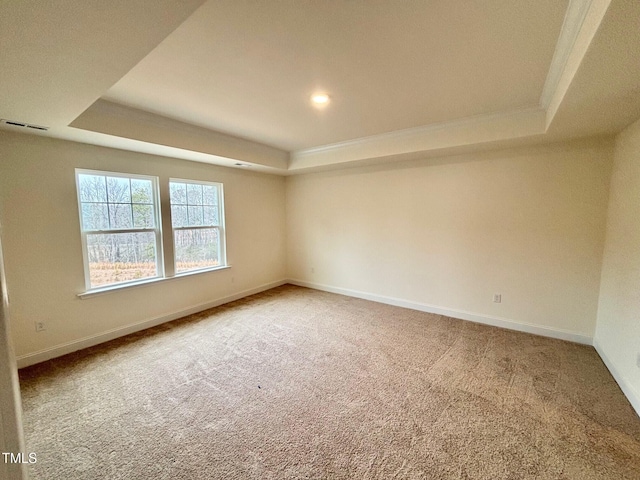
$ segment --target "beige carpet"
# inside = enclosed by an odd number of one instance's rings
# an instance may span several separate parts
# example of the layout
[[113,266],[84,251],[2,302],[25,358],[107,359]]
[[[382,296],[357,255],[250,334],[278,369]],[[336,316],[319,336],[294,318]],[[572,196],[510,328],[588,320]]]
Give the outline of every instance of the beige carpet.
[[243,300],[21,371],[27,447],[39,460],[29,468],[33,479],[339,479],[524,479],[640,479],[640,421],[595,352],[594,348],[286,285]]

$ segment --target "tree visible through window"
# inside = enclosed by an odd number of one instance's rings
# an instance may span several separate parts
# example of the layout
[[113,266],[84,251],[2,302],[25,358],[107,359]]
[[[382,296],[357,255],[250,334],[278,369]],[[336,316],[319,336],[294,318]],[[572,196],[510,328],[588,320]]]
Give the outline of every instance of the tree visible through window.
[[170,184],[170,195],[175,257],[175,269],[177,273],[218,266],[224,264],[224,244],[222,194],[222,185],[218,183],[211,183],[177,180],[171,179]]
[[160,232],[157,207],[157,178],[151,177],[82,171],[77,170],[77,182],[81,221],[81,227],[88,289],[120,283],[152,278],[161,276],[159,258]]
[[187,180],[169,179],[172,233],[174,248],[174,259],[166,258],[162,248],[162,238],[159,185],[157,177],[76,169],[76,178],[87,291],[114,285],[134,283],[164,276],[164,262],[169,263],[169,271],[173,270],[177,274],[199,270],[204,270],[226,265],[222,184]]

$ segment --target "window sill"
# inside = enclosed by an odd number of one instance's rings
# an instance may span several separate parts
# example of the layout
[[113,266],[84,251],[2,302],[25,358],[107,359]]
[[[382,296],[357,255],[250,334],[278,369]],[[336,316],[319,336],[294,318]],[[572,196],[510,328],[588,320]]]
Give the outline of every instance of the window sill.
[[146,286],[172,280],[221,270],[225,270],[232,267],[229,265],[184,272],[177,274],[172,277],[153,278],[133,283],[129,283],[92,289],[82,293],[77,294],[78,298],[84,299],[132,288]]

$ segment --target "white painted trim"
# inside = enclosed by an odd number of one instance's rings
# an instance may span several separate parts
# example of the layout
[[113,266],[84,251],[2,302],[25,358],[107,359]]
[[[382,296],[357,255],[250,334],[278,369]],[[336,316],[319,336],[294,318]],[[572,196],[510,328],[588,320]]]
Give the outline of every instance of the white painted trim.
[[435,124],[426,125],[325,145],[290,152],[287,174],[303,173],[315,168],[366,160],[410,154],[533,136],[546,133],[603,19],[611,0],[570,0],[552,58],[538,106],[516,110],[473,116]]
[[539,113],[541,109],[538,106],[488,114],[481,114],[457,119],[447,122],[425,125],[368,136],[326,145],[297,150],[290,153],[293,158],[298,159],[313,155],[334,151],[340,151],[347,148],[365,145],[373,141],[403,139],[407,137],[421,136],[447,129],[455,129],[459,127],[466,126],[484,125],[495,120],[514,119],[518,119],[523,116]]
[[292,279],[287,279],[266,284],[228,296],[165,315],[108,331],[15,358],[19,369],[102,343],[205,310],[274,288],[288,283],[294,285],[363,299],[376,302],[450,317],[503,328],[594,346],[597,352],[636,412],[640,417],[640,395],[621,374],[596,340],[589,336],[561,329],[520,322],[513,320],[458,310],[348,289]]
[[[337,168],[353,162],[393,161],[413,155],[436,151],[443,155],[450,154],[451,149],[538,136],[546,134],[603,19],[611,0],[570,0],[563,21],[538,104],[534,107],[468,117],[329,144],[287,152],[283,150],[188,124],[105,100],[99,100],[72,122],[72,128],[63,129],[52,127],[49,132],[29,132],[31,133],[129,150],[237,168],[238,159],[260,172],[282,175],[291,175],[310,172],[320,168]],[[135,129],[136,139],[130,136]]]
[[336,144],[291,152],[288,172],[292,174],[311,168],[397,156],[412,155],[437,150],[441,152],[459,147],[510,140],[544,134],[545,132],[546,112],[537,105],[536,107],[494,114],[469,117],[446,123],[429,125],[391,132],[371,137],[366,137]]
[[548,130],[577,72],[610,5],[611,0],[571,0],[559,38],[540,101],[541,106],[546,112],[546,124],[545,131]]
[[574,47],[576,40],[584,22],[592,0],[570,0],[561,29],[552,60],[546,79],[540,101],[540,105],[546,110],[549,106],[559,85],[560,79],[566,67],[569,56]]
[[[401,153],[400,149],[405,148],[412,151],[439,149],[448,146],[465,144],[469,139],[465,129],[471,127],[483,131],[484,137],[474,139],[476,144],[500,139],[520,137],[546,133],[559,104],[567,90],[604,16],[611,0],[570,0],[545,82],[538,106],[456,119],[451,121],[426,125],[299,150],[291,152],[288,171],[305,170],[314,166],[339,163],[336,158],[355,156],[362,160],[370,156],[373,147],[387,151],[385,155],[393,155]],[[430,137],[438,136],[437,140],[447,134],[451,136],[448,142],[453,145],[442,145]],[[545,118],[542,126],[538,129],[535,119],[542,111]],[[493,126],[502,130],[500,134],[491,131]]]
[[450,317],[517,331],[574,342],[592,346],[593,338],[587,335],[562,329],[521,322],[515,320],[491,316],[416,302],[343,288],[325,285],[293,279],[289,279],[288,283],[295,285],[363,299],[372,301]]
[[[28,454],[25,447],[22,417],[22,410],[19,381],[12,339],[8,296],[3,257],[2,245],[0,240],[0,452],[19,453]],[[0,478],[7,480],[25,480],[29,477],[25,464],[13,464],[7,463],[0,457]]]
[[101,287],[77,294],[79,298],[84,299],[124,290],[136,287],[140,287],[147,286],[171,280],[183,278],[201,274],[223,270],[230,269],[232,265],[224,265],[206,268],[178,273],[170,277],[156,277],[148,279],[129,282],[124,282],[110,285],[106,287]]
[[231,302],[255,294],[286,284],[286,279],[265,284],[227,296],[164,315],[146,320],[130,325],[109,330],[96,335],[86,337],[35,352],[16,357],[18,368],[22,368],[32,365],[105,342],[158,325]]
[[640,395],[631,384],[620,372],[615,365],[607,355],[602,347],[596,339],[594,339],[593,345],[605,365],[636,412],[639,417],[640,415]]

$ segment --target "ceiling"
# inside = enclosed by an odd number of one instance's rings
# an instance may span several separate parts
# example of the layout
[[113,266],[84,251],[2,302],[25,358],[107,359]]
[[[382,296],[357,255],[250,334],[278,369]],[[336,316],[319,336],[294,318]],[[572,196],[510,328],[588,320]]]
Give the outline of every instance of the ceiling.
[[[254,0],[153,0],[117,1],[77,0],[63,3],[2,2],[0,12],[0,118],[49,126],[48,132],[33,131],[29,133],[228,166],[241,162],[256,170],[281,174],[290,174],[349,165],[451,153],[467,148],[520,144],[616,133],[640,116],[640,2],[632,0],[384,0],[287,0],[266,2]],[[331,103],[321,110],[308,101],[315,91],[329,92]]]
[[[261,2],[253,0],[226,0],[206,3],[104,94],[103,99],[251,139],[291,151],[481,114],[508,111],[538,104],[567,6],[568,0],[494,0],[490,2],[459,2],[459,8],[451,8],[452,0],[350,1],[301,1]],[[331,108],[320,110],[311,107],[308,100],[314,91],[327,91],[331,96]]]

